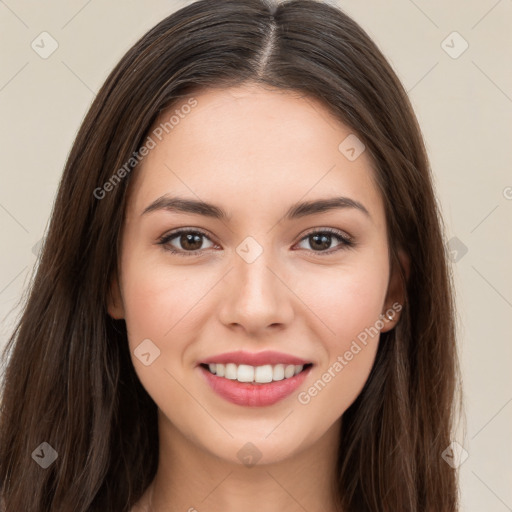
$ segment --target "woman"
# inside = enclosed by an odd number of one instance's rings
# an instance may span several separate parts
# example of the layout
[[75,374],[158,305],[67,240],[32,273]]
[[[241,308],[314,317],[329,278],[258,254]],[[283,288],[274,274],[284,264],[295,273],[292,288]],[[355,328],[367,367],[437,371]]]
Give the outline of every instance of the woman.
[[456,511],[457,505],[456,473],[440,456],[450,443],[457,377],[453,298],[440,218],[420,130],[404,89],[380,51],[356,23],[332,6],[309,0],[269,4],[261,0],[199,1],[167,17],[132,47],[108,77],[85,118],[66,164],[34,282],[24,312],[7,348],[9,357],[2,397],[0,477],[4,510],[47,511],[281,510],[378,511]]

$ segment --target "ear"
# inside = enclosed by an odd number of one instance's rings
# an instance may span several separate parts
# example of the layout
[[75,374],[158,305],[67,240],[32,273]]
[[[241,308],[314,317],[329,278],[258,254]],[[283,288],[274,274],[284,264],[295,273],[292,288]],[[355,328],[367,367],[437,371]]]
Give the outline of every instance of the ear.
[[[393,260],[390,276],[387,293],[382,314],[382,319],[385,325],[380,332],[385,332],[394,328],[398,322],[400,316],[400,312],[404,306],[406,295],[406,290],[401,280],[400,269],[398,263]],[[398,258],[405,274],[406,281],[408,281],[410,273],[410,260],[407,254],[402,249],[398,249]]]
[[112,279],[107,299],[107,309],[108,313],[112,318],[117,319],[123,319],[125,314],[118,280],[117,275],[114,275]]

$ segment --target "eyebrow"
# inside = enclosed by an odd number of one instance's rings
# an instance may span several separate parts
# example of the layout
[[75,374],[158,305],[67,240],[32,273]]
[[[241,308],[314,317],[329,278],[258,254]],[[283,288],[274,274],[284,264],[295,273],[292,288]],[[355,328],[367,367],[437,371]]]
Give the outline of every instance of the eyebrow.
[[[231,217],[220,207],[203,201],[178,197],[171,197],[165,194],[154,201],[143,210],[142,215],[155,211],[162,210],[200,215],[224,221],[229,221]],[[352,208],[361,212],[371,219],[370,213],[362,203],[347,197],[338,196],[330,198],[298,203],[291,206],[284,216],[284,220],[291,220],[311,215],[327,212],[336,209]]]

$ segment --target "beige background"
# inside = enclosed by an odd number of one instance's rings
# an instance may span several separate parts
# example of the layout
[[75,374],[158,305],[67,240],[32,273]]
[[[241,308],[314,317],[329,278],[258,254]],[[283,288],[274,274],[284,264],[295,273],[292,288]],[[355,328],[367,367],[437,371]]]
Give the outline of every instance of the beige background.
[[[409,92],[427,144],[453,255],[459,308],[461,358],[465,387],[467,431],[459,440],[469,455],[460,467],[463,510],[470,512],[499,512],[512,510],[512,421],[511,336],[508,322],[512,317],[512,277],[510,269],[512,250],[512,183],[511,163],[512,101],[512,0],[491,0],[389,0],[341,0],[336,3],[365,28],[387,56]],[[0,168],[0,223],[2,246],[0,257],[0,349],[5,344],[18,311],[16,307],[36,262],[37,244],[45,230],[58,181],[78,127],[101,83],[126,50],[148,29],[187,1],[84,0],[33,2],[21,0],[0,1],[0,30],[1,38],[0,94],[2,161]],[[45,60],[31,48],[31,43],[42,45],[39,35],[46,30],[57,41],[58,49]],[[51,48],[49,36],[45,36],[45,49]],[[469,48],[458,56],[467,41]]]

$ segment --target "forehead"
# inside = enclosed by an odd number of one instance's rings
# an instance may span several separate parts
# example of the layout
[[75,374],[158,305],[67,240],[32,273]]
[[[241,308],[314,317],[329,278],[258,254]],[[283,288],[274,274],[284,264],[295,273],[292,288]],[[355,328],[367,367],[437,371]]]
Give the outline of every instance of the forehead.
[[153,127],[151,133],[156,145],[144,159],[134,178],[134,200],[139,211],[149,202],[166,193],[181,195],[196,196],[205,201],[234,203],[248,201],[261,208],[276,201],[290,204],[303,197],[305,201],[338,193],[366,203],[374,218],[382,217],[383,211],[380,196],[373,181],[372,160],[365,150],[355,160],[347,158],[344,141],[355,137],[353,131],[332,115],[322,102],[305,94],[251,85],[244,85],[225,89],[206,89],[182,99],[161,115]]
[[[286,153],[289,159],[299,156],[314,145],[318,146],[321,138],[325,147],[329,146],[337,148],[340,134],[352,132],[329,112],[325,105],[315,98],[296,91],[284,90],[256,85],[243,85],[226,89],[216,88],[201,90],[193,96],[196,106],[189,110],[174,124],[170,133],[174,134],[175,143],[213,152],[218,148],[223,151],[223,157],[238,157],[241,152],[248,158],[253,156],[260,160],[266,155],[273,157],[279,153]],[[191,97],[189,97],[172,106],[171,113],[184,110]],[[161,116],[157,124],[165,123],[169,116],[169,111]],[[225,151],[227,145],[230,149],[229,153]]]

